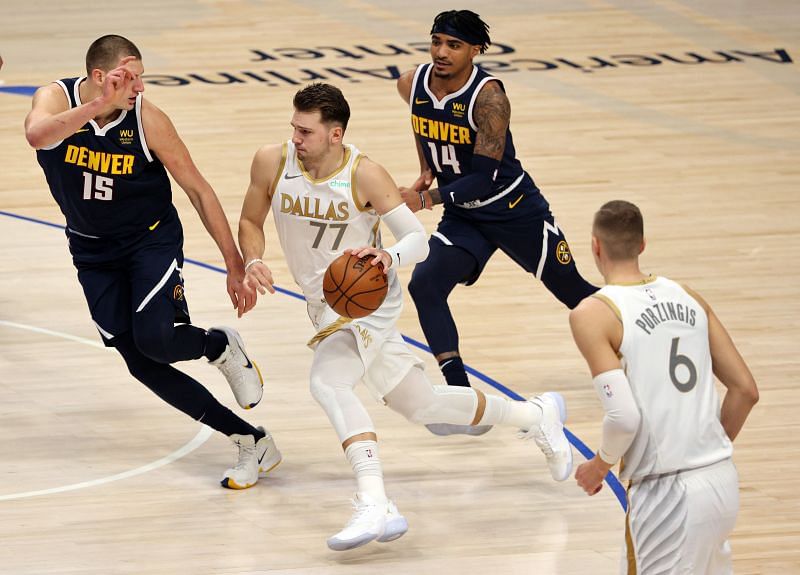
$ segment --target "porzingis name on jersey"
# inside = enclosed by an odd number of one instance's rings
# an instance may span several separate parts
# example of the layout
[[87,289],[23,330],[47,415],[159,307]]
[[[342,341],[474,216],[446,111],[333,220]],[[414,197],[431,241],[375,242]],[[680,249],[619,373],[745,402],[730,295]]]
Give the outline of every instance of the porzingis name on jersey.
[[281,193],[281,212],[292,215],[306,217],[319,220],[336,221],[348,220],[349,216],[348,204],[345,200],[337,203],[330,201],[326,207],[323,207],[321,199],[308,197],[296,198],[289,194]]
[[469,127],[461,126],[438,120],[434,120],[412,114],[411,118],[413,130],[416,134],[429,139],[437,140],[454,144],[472,144]]
[[117,175],[128,175],[133,173],[135,156],[131,154],[118,154],[96,151],[90,149],[84,146],[78,146],[69,144],[66,150],[64,162],[87,168],[98,173]]
[[671,302],[659,302],[649,306],[642,311],[638,318],[635,320],[635,324],[643,330],[648,336],[659,325],[665,322],[672,321],[681,321],[694,328],[696,319],[696,310],[681,303]]

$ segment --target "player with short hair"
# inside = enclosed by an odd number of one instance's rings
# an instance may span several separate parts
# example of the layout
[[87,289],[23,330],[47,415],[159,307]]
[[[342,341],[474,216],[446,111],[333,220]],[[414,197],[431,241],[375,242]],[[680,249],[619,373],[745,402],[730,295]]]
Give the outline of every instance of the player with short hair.
[[253,486],[260,474],[280,463],[280,454],[266,429],[248,424],[216,400],[200,383],[169,365],[175,362],[206,357],[227,379],[239,404],[247,410],[261,400],[263,383],[257,367],[248,357],[239,334],[228,326],[207,330],[191,325],[184,291],[182,226],[173,203],[168,170],[190,198],[206,228],[221,250],[227,270],[227,289],[234,307],[241,313],[255,293],[243,284],[244,266],[217,196],[198,170],[168,117],[141,95],[144,90],[141,52],[131,41],[119,35],[106,35],[93,42],[86,54],[86,77],[62,79],[37,90],[25,122],[26,139],[35,150],[51,191],[65,217],[70,252],[94,322],[106,346],[114,347],[123,357],[131,374],[167,403],[228,436],[239,448],[238,462],[223,474],[222,486],[239,489]]
[[[638,259],[645,246],[642,214],[634,204],[621,200],[605,203],[595,215],[592,236],[592,253],[607,285],[578,305],[569,315],[574,340],[589,365],[594,385],[605,411],[600,449],[593,459],[577,467],[576,482],[591,496],[599,491],[606,473],[622,459],[620,478],[629,481],[626,529],[626,551],[622,559],[622,573],[682,573],[731,574],[731,552],[727,539],[734,526],[738,509],[738,476],[731,459],[733,443],[759,395],[755,381],[724,327],[705,300],[690,289],[664,277],[642,273]],[[715,374],[727,389],[721,408],[714,383]]]
[[[553,478],[563,480],[571,473],[572,453],[562,427],[566,411],[560,394],[546,393],[523,403],[469,389],[430,385],[423,371],[423,363],[412,352],[395,326],[402,309],[402,293],[395,268],[424,260],[428,250],[424,228],[402,200],[395,183],[383,167],[364,156],[354,145],[342,143],[350,114],[349,105],[338,87],[317,82],[302,89],[294,95],[293,138],[282,144],[264,146],[255,153],[240,221],[239,242],[246,262],[246,283],[251,282],[261,293],[274,292],[272,272],[262,260],[265,249],[264,222],[271,210],[290,271],[305,296],[309,316],[316,331],[308,345],[315,351],[310,376],[310,391],[330,419],[357,480],[354,514],[345,528],[328,539],[330,549],[348,550],[376,540],[386,543],[405,534],[408,522],[386,496],[375,428],[366,410],[354,392],[355,385],[362,380],[374,397],[414,423],[479,424],[506,424],[525,431],[522,436],[534,439],[546,456]],[[341,317],[323,299],[323,277],[328,266],[342,251],[369,258],[372,265],[382,265],[388,280],[388,293],[380,308],[360,320]],[[383,247],[379,226],[383,220],[397,241],[390,247]]]
[[[412,124],[420,165],[420,176],[410,188],[401,190],[406,203],[414,211],[444,204],[443,216],[429,241],[430,253],[426,260],[416,265],[409,286],[424,334],[448,385],[470,386],[459,349],[458,331],[446,299],[457,284],[471,285],[477,281],[490,257],[499,249],[529,273],[533,274],[563,303],[571,308],[597,289],[579,274],[563,232],[550,212],[548,203],[517,158],[510,129],[510,105],[502,83],[473,64],[473,59],[491,44],[487,24],[470,10],[451,10],[437,14],[432,26],[430,51],[432,62],[405,73],[397,81],[399,94],[410,106]],[[435,176],[439,188],[430,188]],[[468,432],[489,431],[485,428]]]

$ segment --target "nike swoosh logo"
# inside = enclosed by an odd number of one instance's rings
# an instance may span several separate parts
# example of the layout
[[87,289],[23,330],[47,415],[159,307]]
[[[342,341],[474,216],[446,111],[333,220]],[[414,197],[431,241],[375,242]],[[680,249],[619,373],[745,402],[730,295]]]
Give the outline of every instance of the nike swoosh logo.
[[160,224],[160,220],[156,222],[153,225],[148,227],[149,230],[152,231]]
[[524,193],[517,198],[517,199],[512,202],[509,202],[508,205],[509,209],[513,209],[522,199],[524,197]]
[[87,132],[90,130],[89,129],[84,129],[86,128],[82,129],[78,129],[75,133],[80,133]]
[[268,450],[265,450],[263,454],[258,458],[258,462],[260,465],[262,461],[264,457],[265,457]]
[[302,177],[302,174],[291,175],[291,177],[287,172],[284,176],[284,179],[288,180],[293,179],[300,177]]
[[415,98],[415,104],[419,105],[428,103],[431,101],[429,100],[422,100],[418,98]]

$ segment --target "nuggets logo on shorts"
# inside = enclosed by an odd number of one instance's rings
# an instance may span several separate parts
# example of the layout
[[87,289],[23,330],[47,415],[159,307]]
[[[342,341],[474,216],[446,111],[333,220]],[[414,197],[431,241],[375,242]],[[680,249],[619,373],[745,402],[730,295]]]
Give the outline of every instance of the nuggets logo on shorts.
[[568,245],[566,241],[562,240],[557,245],[555,249],[555,254],[556,258],[560,263],[565,265],[570,263],[572,259],[571,253]]
[[184,297],[184,287],[180,284],[178,284],[174,287],[173,292],[173,299],[176,301],[183,301]]

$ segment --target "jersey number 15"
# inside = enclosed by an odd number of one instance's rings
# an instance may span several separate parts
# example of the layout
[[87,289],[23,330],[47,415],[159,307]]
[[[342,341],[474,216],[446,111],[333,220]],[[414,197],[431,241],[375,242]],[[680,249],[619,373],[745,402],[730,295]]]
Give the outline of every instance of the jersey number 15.
[[95,199],[108,201],[112,200],[113,186],[113,179],[108,177],[96,175],[88,172],[83,172],[84,183],[83,190],[83,199],[88,200]]

